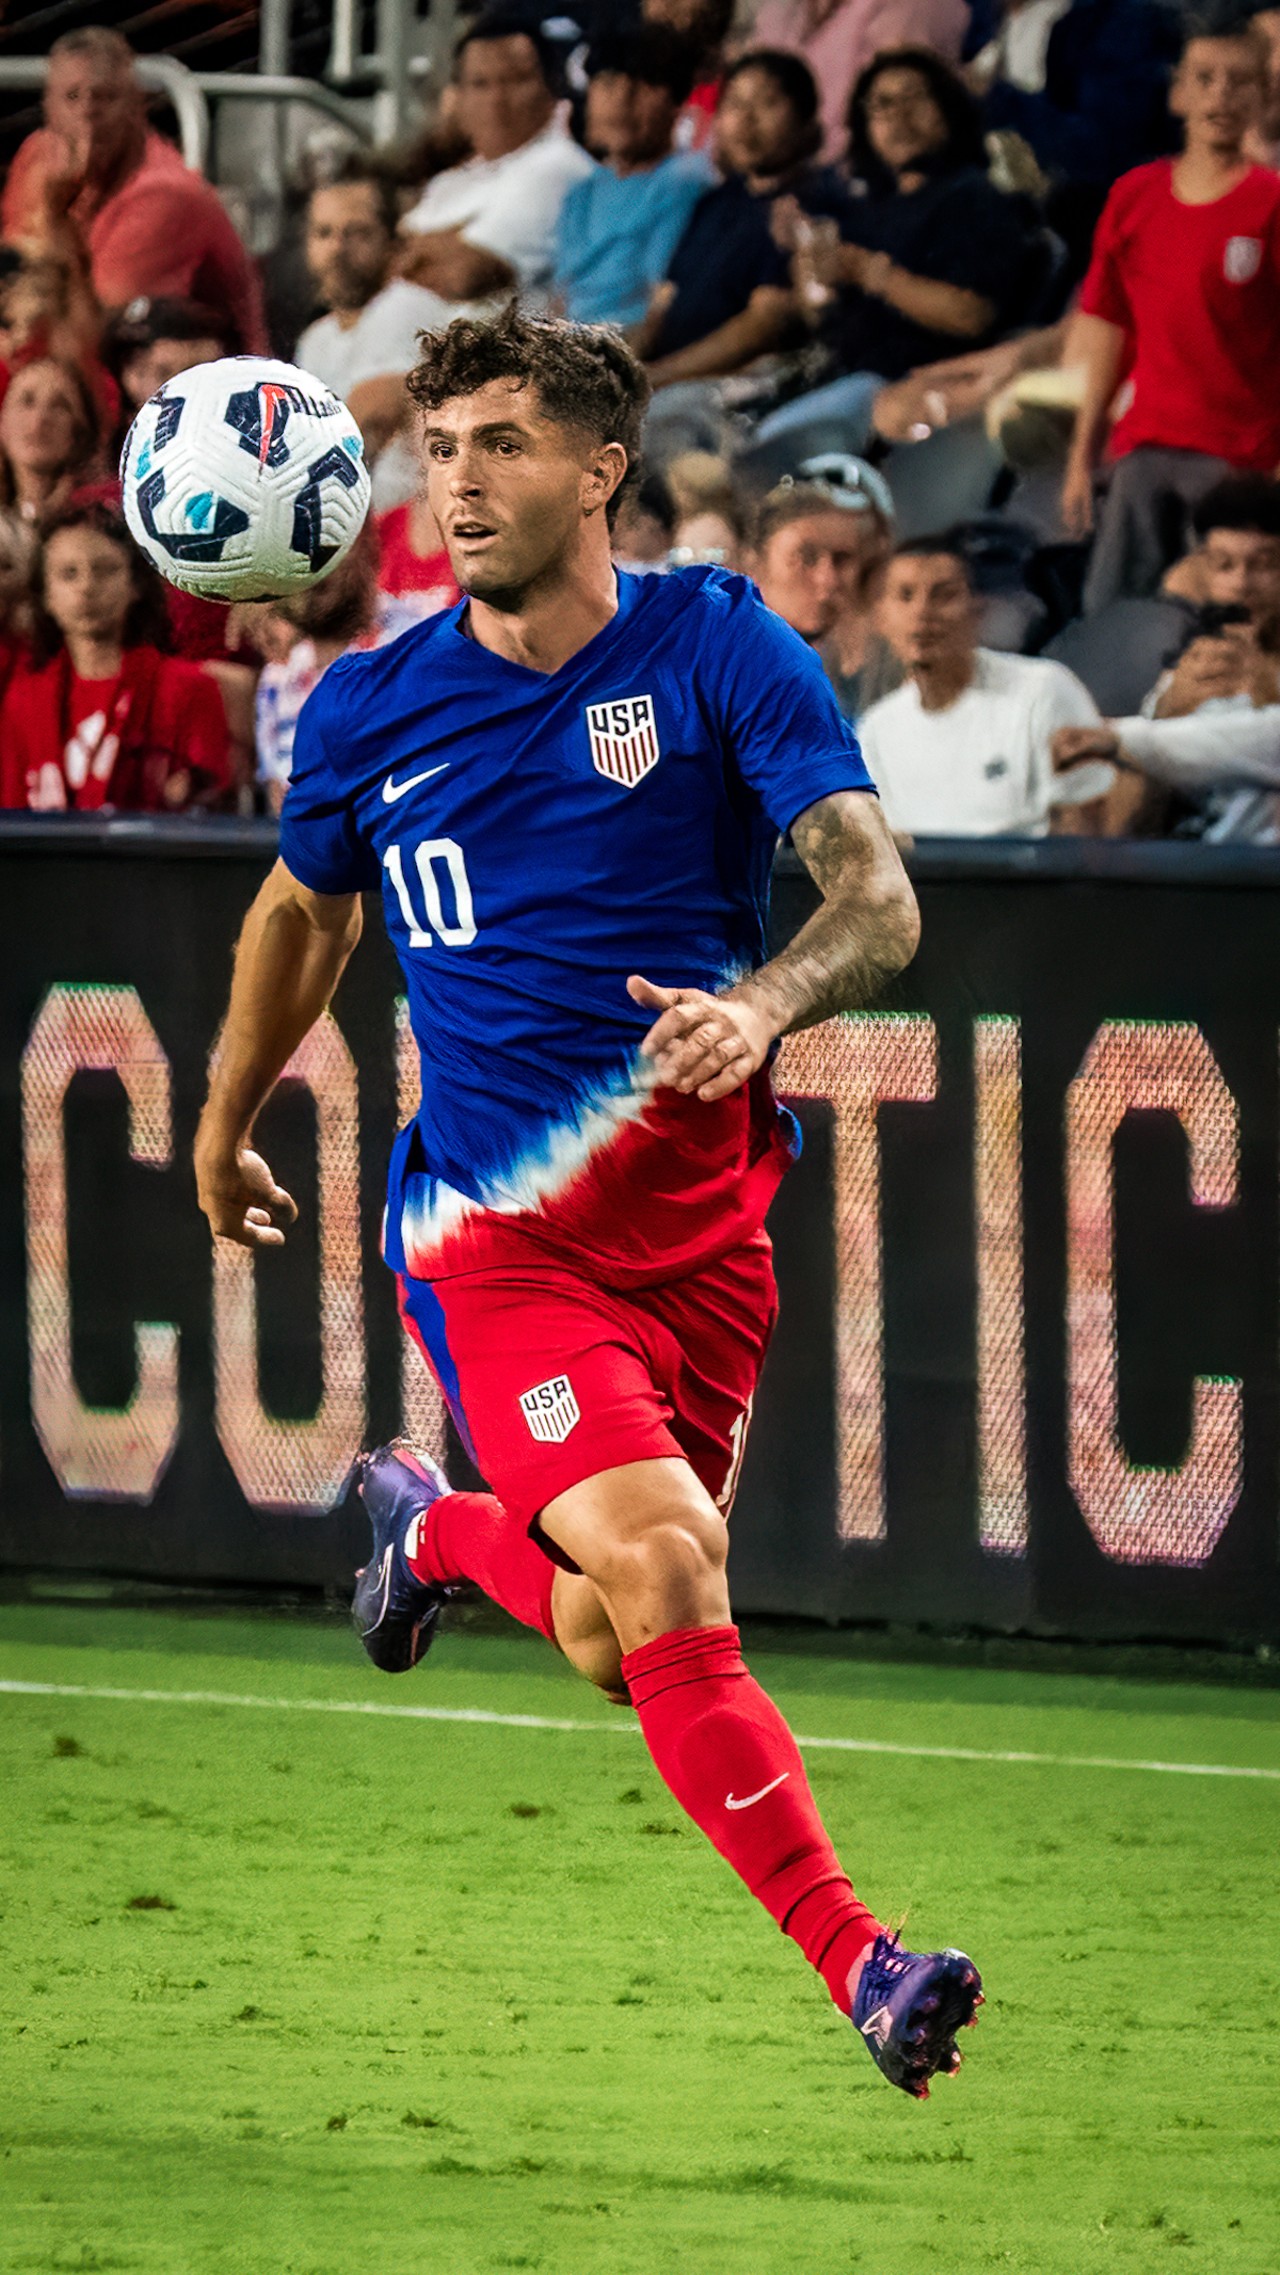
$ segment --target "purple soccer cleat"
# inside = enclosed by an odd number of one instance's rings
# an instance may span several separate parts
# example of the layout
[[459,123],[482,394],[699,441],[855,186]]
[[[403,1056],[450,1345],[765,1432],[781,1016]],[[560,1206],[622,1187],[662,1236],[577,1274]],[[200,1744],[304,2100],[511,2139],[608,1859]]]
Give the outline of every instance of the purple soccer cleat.
[[360,1492],[373,1528],[373,1545],[368,1564],[357,1573],[351,1619],[372,1662],[388,1673],[408,1672],[429,1650],[441,1610],[455,1591],[449,1585],[424,1582],[413,1574],[405,1554],[406,1535],[417,1514],[452,1489],[440,1468],[402,1439],[359,1457]]
[[923,1955],[903,1949],[896,1934],[879,1934],[862,1969],[850,2019],[877,2065],[891,2082],[919,2100],[929,2098],[929,2079],[936,2074],[955,2074],[962,2062],[954,2033],[961,2027],[973,2025],[984,1998],[980,1974],[968,1955],[954,1948]]

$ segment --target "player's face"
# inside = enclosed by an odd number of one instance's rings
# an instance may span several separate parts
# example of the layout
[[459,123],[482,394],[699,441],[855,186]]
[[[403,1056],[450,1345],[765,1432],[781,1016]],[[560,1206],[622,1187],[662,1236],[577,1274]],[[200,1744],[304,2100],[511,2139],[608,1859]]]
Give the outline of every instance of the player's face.
[[363,307],[383,287],[391,257],[392,242],[372,183],[347,183],[318,188],[312,195],[308,210],[306,254],[308,268],[318,291],[329,308],[354,311]]
[[618,70],[594,74],[589,83],[586,106],[586,141],[590,150],[618,167],[637,167],[653,164],[669,153],[677,110],[669,90],[649,84]]
[[907,556],[890,561],[878,610],[880,628],[905,668],[927,667],[966,653],[975,641],[975,614],[972,592],[961,565],[949,556]]
[[850,590],[856,583],[861,550],[856,516],[836,509],[789,521],[773,533],[760,555],[756,574],[765,602],[806,639],[820,639],[830,632],[849,603]]
[[1250,610],[1256,623],[1280,618],[1280,539],[1259,531],[1209,530],[1204,542],[1207,594],[1212,603],[1243,606]]
[[129,560],[121,546],[99,531],[86,527],[56,530],[46,544],[44,566],[44,598],[46,609],[65,637],[121,641],[134,590]]
[[1249,33],[1242,37],[1193,39],[1188,45],[1169,91],[1169,109],[1184,122],[1187,143],[1226,153],[1235,152],[1248,129],[1257,122],[1262,112],[1266,81],[1266,55],[1262,41]]
[[192,340],[158,339],[129,359],[123,367],[121,376],[124,391],[130,403],[137,409],[163,386],[181,373],[196,366],[218,360],[226,351],[222,342],[210,337]]
[[428,501],[438,523],[458,587],[477,599],[511,607],[566,559],[582,529],[584,504],[595,497],[590,473],[600,456],[580,433],[544,416],[532,386],[498,379],[428,415],[423,432]]

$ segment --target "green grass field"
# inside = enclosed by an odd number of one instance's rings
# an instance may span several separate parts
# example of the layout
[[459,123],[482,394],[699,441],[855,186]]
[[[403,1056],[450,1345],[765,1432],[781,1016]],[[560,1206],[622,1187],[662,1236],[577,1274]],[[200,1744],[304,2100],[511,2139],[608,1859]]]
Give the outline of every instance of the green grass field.
[[[0,2270],[143,2270],[148,2275],[759,2275],[1140,2271],[1272,2275],[1280,2268],[1280,1694],[1257,1689],[861,1661],[833,1648],[755,1651],[755,1666],[802,1734],[929,1746],[1264,1768],[1270,1779],[815,1749],[808,1762],[828,1820],[867,1900],[908,1917],[914,1941],[959,1940],[979,1958],[991,1993],[961,2076],[919,2107],[885,2086],[798,1957],[674,1809],[626,1715],[607,1708],[531,1638],[456,1633],[401,1684],[375,1677],[337,1620],[13,1603],[0,1608],[0,1679],[79,1687],[72,1693],[0,1695],[4,1839]],[[365,1702],[580,1719],[587,1731],[309,1711],[270,1701]],[[218,1693],[218,1702],[85,1695],[100,1690]]]

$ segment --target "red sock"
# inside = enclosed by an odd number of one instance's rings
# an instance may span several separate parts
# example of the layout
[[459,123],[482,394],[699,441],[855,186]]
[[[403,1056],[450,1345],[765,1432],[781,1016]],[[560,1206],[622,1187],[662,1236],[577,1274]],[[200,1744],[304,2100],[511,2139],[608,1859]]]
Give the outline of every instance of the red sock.
[[858,1900],[823,1827],[794,1738],[778,1709],[751,1676],[740,1654],[738,1629],[730,1625],[673,1631],[625,1656],[621,1667],[653,1761],[678,1802],[824,1979],[838,2008],[849,2012],[848,1978],[879,1931],[879,1923]]
[[432,1582],[470,1580],[517,1620],[554,1640],[551,1597],[556,1567],[493,1494],[457,1491],[439,1497],[411,1523],[405,1541],[406,1558],[416,1578]]

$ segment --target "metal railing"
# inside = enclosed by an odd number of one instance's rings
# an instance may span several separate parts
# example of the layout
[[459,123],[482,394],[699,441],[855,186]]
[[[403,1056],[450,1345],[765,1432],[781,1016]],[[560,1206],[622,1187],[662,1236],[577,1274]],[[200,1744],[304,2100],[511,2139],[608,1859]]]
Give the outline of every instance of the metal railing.
[[[220,72],[195,73],[173,58],[138,56],[134,64],[138,80],[146,90],[162,94],[173,108],[178,124],[182,154],[187,165],[202,173],[207,171],[211,140],[210,101],[228,100],[305,105],[335,119],[364,142],[371,138],[368,117],[360,107],[319,82],[284,74]],[[0,57],[0,89],[42,88],[48,63],[44,57]]]
[[[377,0],[375,46],[370,51],[362,48],[362,0],[334,0],[330,51],[326,77],[338,87],[360,87],[374,94],[374,136],[380,141],[396,141],[420,109],[423,94],[438,94],[448,77],[459,16],[458,0],[432,0],[425,21],[417,20],[411,0]],[[279,38],[279,19],[287,23],[291,0],[263,0],[264,47],[268,7],[273,13],[272,38]]]

